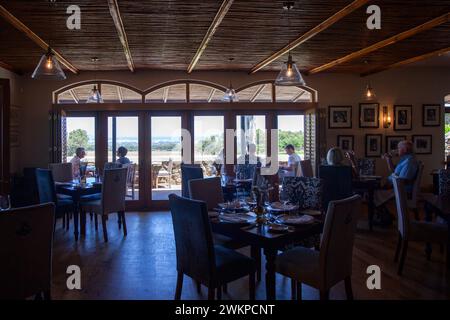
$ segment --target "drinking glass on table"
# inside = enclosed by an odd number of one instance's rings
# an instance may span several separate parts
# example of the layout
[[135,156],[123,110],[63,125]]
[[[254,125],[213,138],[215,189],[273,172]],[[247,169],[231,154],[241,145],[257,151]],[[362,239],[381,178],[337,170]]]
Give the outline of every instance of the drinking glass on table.
[[11,205],[10,196],[8,195],[1,195],[0,198],[0,210],[2,211],[11,209]]

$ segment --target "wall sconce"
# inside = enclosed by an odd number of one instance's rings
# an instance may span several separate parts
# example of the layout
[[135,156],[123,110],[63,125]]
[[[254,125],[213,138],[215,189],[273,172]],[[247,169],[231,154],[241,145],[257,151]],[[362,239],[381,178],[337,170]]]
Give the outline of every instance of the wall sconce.
[[385,106],[383,108],[383,127],[387,129],[388,128],[391,126],[391,117],[389,113],[388,108],[389,107]]

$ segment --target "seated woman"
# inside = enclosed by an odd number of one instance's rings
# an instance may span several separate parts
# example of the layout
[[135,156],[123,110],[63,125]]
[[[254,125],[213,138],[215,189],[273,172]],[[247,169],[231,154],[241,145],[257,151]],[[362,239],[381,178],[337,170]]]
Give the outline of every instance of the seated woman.
[[127,148],[126,148],[122,146],[118,148],[117,152],[117,156],[120,157],[115,161],[123,165],[129,164],[132,162],[126,156],[128,152]]

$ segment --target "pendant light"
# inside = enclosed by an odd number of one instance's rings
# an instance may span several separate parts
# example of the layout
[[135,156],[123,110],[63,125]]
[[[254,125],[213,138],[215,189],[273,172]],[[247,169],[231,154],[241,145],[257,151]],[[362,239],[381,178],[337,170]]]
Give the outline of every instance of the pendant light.
[[[230,84],[225,93],[222,99],[222,101],[227,102],[238,102],[239,100],[237,95],[232,85],[231,81],[230,79]],[[234,59],[235,58],[230,58],[229,61],[230,61],[230,65],[231,67],[231,63]]]
[[47,52],[41,58],[31,77],[34,79],[61,80],[65,80],[66,76],[59,63],[52,52],[52,49],[49,47]]
[[[291,52],[291,48],[289,46],[288,55],[288,59],[283,65],[275,81],[275,85],[280,86],[303,86],[306,84],[300,72],[299,71],[295,62],[292,58]],[[289,30],[290,28],[290,23],[289,14],[290,10],[294,5],[294,1],[291,1],[283,3],[283,8],[288,11],[287,13],[288,25]]]
[[[98,89],[96,84],[94,84],[93,88],[91,91],[86,103],[102,103],[104,102],[99,90]],[[95,64],[94,79],[95,81],[96,79],[96,75],[97,65],[96,65],[99,59],[96,57],[94,57],[90,60]]]
[[[374,90],[371,86],[370,83],[368,83],[365,90],[363,95],[363,99],[366,101],[374,101],[376,98],[376,94]],[[368,61],[366,60],[363,62],[367,65],[368,65]]]

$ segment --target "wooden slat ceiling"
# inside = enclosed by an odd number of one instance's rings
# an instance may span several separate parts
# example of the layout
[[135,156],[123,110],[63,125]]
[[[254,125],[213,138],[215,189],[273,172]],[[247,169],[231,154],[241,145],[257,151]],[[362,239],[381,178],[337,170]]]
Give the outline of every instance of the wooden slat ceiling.
[[[194,70],[209,70],[236,69],[249,71],[252,67],[349,4],[352,0],[297,0],[290,14],[290,29],[282,0],[266,1],[258,0],[235,0],[231,6],[200,58]],[[159,69],[186,70],[223,2],[219,0],[159,0],[143,1],[119,0],[118,4],[133,61],[136,69]],[[0,2],[4,7],[38,35],[56,49],[79,70],[95,70],[90,57],[100,57],[96,67],[100,70],[129,70],[122,45],[110,13],[107,0],[56,1],[56,6],[52,6],[45,0],[10,0]],[[431,20],[450,11],[450,0],[415,1],[411,0],[381,0],[371,1],[313,37],[293,50],[293,56],[301,70],[306,71],[313,69]],[[373,52],[365,56],[331,68],[325,72],[342,72],[361,73],[429,52],[450,46],[450,22],[439,26]],[[10,66],[15,70],[33,71],[43,51],[24,35],[0,18],[0,61]],[[382,30],[367,30],[366,25],[366,9],[371,3],[381,6]],[[81,7],[81,30],[67,30],[66,25],[66,7],[75,3]],[[267,66],[262,70],[278,70],[285,56]],[[233,65],[227,61],[230,57],[234,58]]]

